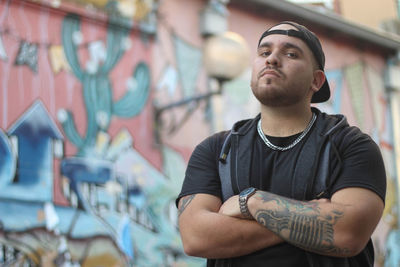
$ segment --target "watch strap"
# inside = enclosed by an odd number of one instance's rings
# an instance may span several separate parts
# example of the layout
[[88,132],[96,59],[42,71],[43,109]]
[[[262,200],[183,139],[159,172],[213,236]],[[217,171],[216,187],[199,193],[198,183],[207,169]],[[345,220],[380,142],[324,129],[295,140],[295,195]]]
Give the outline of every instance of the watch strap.
[[239,205],[241,214],[247,219],[253,219],[253,217],[250,212],[247,204],[249,197],[250,197],[255,194],[256,190],[256,189],[251,187],[244,190],[239,194]]

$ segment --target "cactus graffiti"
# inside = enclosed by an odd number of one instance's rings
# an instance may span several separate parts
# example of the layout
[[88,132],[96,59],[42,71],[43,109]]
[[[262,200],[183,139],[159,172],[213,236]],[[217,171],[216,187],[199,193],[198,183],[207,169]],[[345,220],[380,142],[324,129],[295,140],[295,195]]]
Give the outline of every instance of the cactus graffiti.
[[112,88],[109,76],[110,72],[123,55],[125,50],[124,43],[127,37],[129,29],[126,25],[121,26],[120,24],[109,22],[107,32],[107,49],[104,63],[98,69],[84,70],[80,65],[74,38],[80,31],[80,19],[77,15],[71,14],[65,17],[62,26],[62,40],[66,58],[70,66],[73,73],[82,84],[83,96],[87,114],[87,131],[84,137],[80,136],[76,129],[72,112],[63,109],[59,111],[58,116],[67,137],[79,150],[77,156],[83,157],[88,156],[97,156],[93,149],[99,132],[107,132],[111,121],[112,116],[127,118],[135,116],[141,111],[145,104],[149,94],[150,74],[148,67],[145,63],[141,62],[136,66],[126,92],[122,98],[113,103]]

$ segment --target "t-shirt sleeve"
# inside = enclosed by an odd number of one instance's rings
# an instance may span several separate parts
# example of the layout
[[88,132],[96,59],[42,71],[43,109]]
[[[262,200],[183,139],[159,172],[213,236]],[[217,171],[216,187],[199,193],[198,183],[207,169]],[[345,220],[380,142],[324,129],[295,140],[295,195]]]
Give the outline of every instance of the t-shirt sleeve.
[[178,205],[180,198],[184,196],[199,193],[210,194],[221,198],[221,187],[218,170],[218,157],[221,147],[221,139],[225,135],[221,133],[209,137],[196,146],[189,160],[185,174],[185,176],[181,191],[176,201],[176,205]]
[[[386,187],[386,174],[383,159],[379,147],[368,135],[358,132],[358,134],[354,135],[354,131],[360,131],[353,126],[352,129],[346,133],[342,139],[343,140],[339,146],[340,156],[342,158],[341,169],[338,177],[332,187],[331,194],[332,194],[341,189],[349,187],[359,187],[371,190],[377,194],[385,201]],[[354,136],[358,136],[355,139]]]

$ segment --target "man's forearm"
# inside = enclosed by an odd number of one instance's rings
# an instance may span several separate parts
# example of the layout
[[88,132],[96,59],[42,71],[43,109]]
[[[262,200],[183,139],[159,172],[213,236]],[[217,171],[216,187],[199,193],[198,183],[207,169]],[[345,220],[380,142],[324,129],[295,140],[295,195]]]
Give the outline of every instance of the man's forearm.
[[204,198],[209,199],[211,196],[203,195],[196,195],[196,197],[190,196],[180,201],[180,214],[179,219],[180,231],[185,251],[187,255],[208,258],[228,258],[246,255],[264,248],[283,242],[282,239],[255,221],[235,218],[218,213],[218,210],[198,209],[197,205],[202,202]]
[[305,202],[293,200],[273,194],[268,192],[258,191],[253,198],[263,203],[260,205],[251,207],[251,203],[249,203],[249,207],[254,217],[259,223],[285,240],[290,243],[306,250],[322,254],[337,256],[337,255],[344,256],[351,252],[347,247],[340,247],[335,244],[335,233],[334,229],[336,224],[343,216],[344,210],[339,206],[332,206],[332,208],[321,210],[321,202]]
[[221,215],[216,213],[211,214],[204,214],[203,217],[204,220],[201,227],[187,227],[191,230],[189,230],[181,225],[181,233],[185,251],[188,255],[207,258],[228,258],[246,255],[266,247],[274,245],[282,241],[277,236],[254,221],[244,220]]

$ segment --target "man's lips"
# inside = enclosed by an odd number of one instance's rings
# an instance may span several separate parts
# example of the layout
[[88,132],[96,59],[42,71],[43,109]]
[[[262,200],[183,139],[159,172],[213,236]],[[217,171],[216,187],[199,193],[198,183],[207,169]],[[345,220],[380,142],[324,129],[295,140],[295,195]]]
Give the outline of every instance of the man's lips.
[[280,76],[277,72],[273,71],[266,71],[262,73],[262,76],[267,75],[271,75],[279,77]]
[[258,76],[259,78],[263,76],[270,75],[277,77],[281,77],[282,75],[278,70],[270,69],[265,69],[261,71]]

